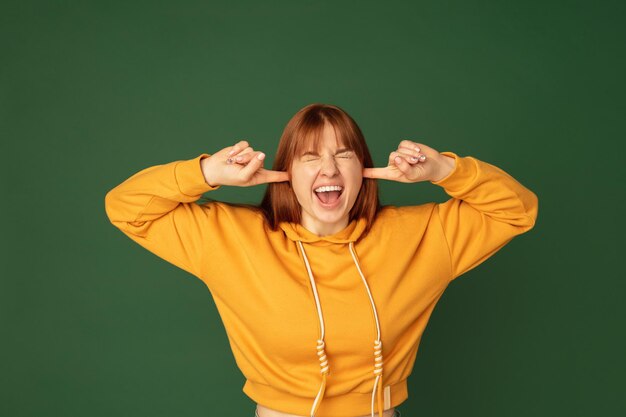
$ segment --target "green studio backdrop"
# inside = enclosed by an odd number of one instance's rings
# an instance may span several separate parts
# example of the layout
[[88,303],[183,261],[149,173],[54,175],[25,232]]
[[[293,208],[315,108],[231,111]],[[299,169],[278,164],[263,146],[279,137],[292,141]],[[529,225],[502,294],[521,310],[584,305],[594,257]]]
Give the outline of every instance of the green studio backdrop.
[[[404,416],[624,416],[625,331],[623,254],[624,172],[624,5],[618,2],[525,1],[419,1],[134,2],[1,2],[0,131],[2,138],[2,275],[0,283],[0,416],[253,416],[254,404],[242,391],[244,380],[235,363],[211,295],[203,282],[139,247],[109,223],[104,210],[104,194],[142,168],[214,152],[244,138],[268,155],[265,166],[270,167],[282,129],[294,112],[313,102],[336,104],[350,113],[361,127],[379,167],[402,139],[411,139],[437,149],[475,157],[502,168],[540,197],[537,226],[449,285],[426,329],[409,383],[409,399],[399,407]],[[430,183],[404,184],[380,181],[383,204],[405,205],[447,200],[447,194]],[[259,202],[265,186],[249,188],[222,187],[209,197],[232,202]]]

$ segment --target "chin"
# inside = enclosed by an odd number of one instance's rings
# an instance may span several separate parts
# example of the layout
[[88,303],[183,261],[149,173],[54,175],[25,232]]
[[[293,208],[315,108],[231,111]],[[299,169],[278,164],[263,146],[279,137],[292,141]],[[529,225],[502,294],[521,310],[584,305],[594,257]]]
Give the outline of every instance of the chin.
[[321,222],[329,224],[333,224],[333,225],[340,222],[345,218],[349,218],[349,216],[342,211],[342,213],[341,214],[337,213],[338,214],[330,213],[324,213],[317,216],[317,217]]

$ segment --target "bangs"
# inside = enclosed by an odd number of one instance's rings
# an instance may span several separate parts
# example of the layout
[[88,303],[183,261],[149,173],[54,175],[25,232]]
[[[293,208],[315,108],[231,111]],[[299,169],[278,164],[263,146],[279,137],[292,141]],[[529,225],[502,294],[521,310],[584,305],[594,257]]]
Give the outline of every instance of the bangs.
[[[337,119],[328,114],[324,118],[319,114],[311,114],[305,117],[296,132],[293,153],[294,157],[301,157],[305,152],[312,151],[320,152],[321,148],[323,133],[326,125],[330,125],[334,129],[338,147],[354,151],[360,147],[357,146],[358,140],[355,136],[350,134],[351,132],[350,126],[346,125],[341,118]],[[361,155],[358,155],[360,160],[362,160]]]

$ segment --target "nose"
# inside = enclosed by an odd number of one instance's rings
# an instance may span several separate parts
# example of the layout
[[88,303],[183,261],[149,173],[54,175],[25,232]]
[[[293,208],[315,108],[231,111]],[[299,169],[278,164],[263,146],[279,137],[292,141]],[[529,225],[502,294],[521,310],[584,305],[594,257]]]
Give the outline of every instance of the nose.
[[331,177],[335,176],[339,171],[337,167],[335,159],[332,157],[322,157],[321,160],[321,165],[320,172],[321,174],[326,176]]

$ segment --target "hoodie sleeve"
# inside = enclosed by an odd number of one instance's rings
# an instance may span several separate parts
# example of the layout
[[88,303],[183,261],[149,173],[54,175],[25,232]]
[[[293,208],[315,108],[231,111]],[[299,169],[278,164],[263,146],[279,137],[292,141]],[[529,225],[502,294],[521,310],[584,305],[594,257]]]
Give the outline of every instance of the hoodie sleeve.
[[210,225],[215,223],[217,207],[210,209],[194,203],[205,193],[219,188],[208,185],[205,181],[199,161],[211,155],[204,153],[192,159],[177,161],[144,169],[138,172],[108,192],[105,197],[105,210],[110,222],[134,241],[158,256],[190,273],[199,277],[201,273],[202,257],[206,243],[213,231]]
[[449,175],[438,181],[430,182],[442,187],[452,198],[435,206],[444,232],[451,258],[453,279],[474,268],[491,256],[515,237],[533,228],[538,214],[538,199],[536,195],[498,167],[469,156],[461,157],[452,152],[441,152],[441,154],[455,159],[455,167]]

